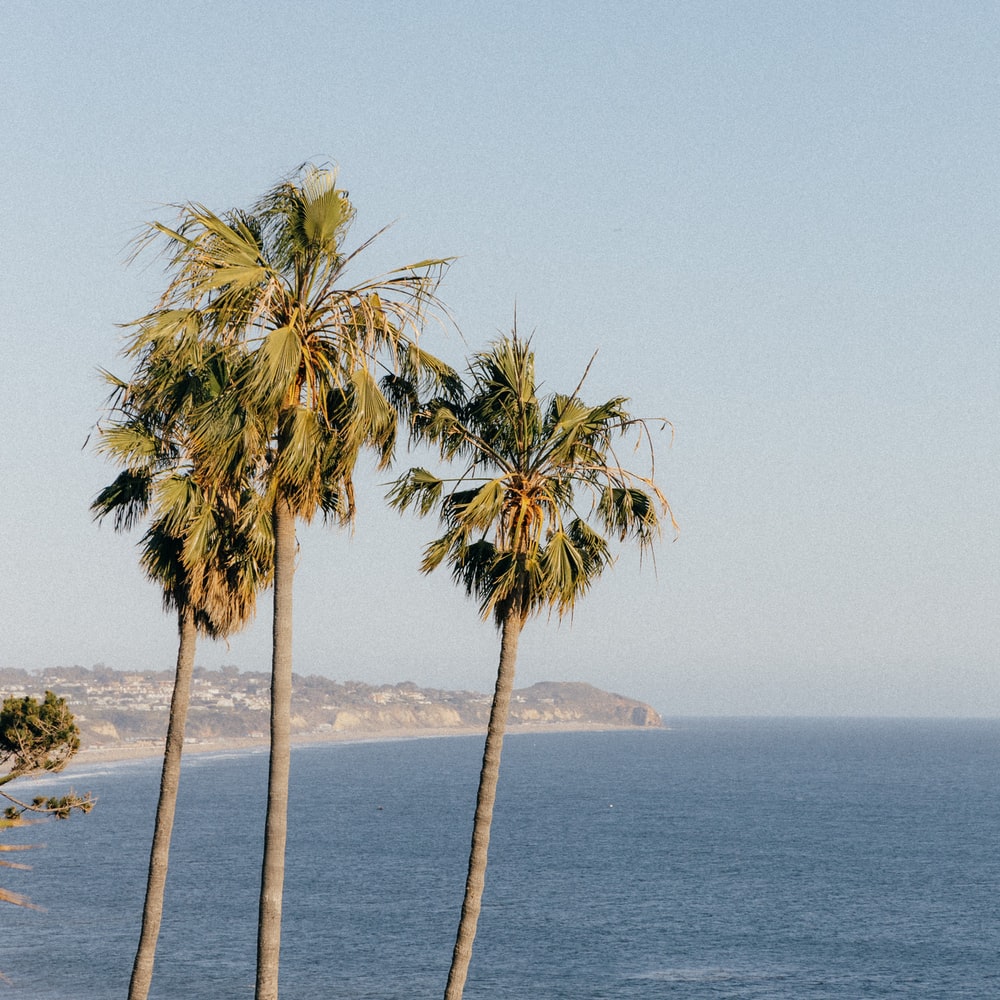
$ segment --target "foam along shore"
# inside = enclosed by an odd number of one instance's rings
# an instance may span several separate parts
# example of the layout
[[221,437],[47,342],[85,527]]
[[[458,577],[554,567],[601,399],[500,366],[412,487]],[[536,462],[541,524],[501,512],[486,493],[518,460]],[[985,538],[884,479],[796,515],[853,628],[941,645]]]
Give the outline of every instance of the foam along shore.
[[[485,735],[485,727],[458,727],[438,728],[415,727],[407,729],[392,730],[307,733],[292,738],[293,745],[300,746],[334,743],[385,742],[414,739]],[[75,767],[90,766],[97,762],[112,762],[145,759],[163,756],[164,741],[145,740],[97,747],[87,747],[78,752],[67,765],[63,773],[71,773]],[[637,731],[637,727],[602,723],[566,722],[553,722],[538,724],[507,724],[506,735],[530,734],[539,735],[560,732]],[[264,737],[241,737],[185,741],[184,755],[193,754],[267,750],[270,741]]]

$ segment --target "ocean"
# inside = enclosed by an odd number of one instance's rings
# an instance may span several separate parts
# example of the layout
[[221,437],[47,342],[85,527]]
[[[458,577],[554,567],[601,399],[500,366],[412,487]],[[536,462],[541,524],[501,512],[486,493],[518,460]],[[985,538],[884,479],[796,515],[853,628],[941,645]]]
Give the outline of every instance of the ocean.
[[[1000,992],[1000,721],[680,719],[661,731],[514,734],[506,740],[484,905],[465,997],[509,1000],[703,998],[853,1000],[881,997],[986,999]],[[298,747],[294,750],[281,977],[284,1000],[408,1000],[442,996],[463,889],[482,739],[476,736]],[[138,929],[160,761],[148,760],[88,766],[21,786],[20,793],[92,790],[100,800],[91,815],[5,833],[6,842],[41,842],[28,873],[0,868],[0,886],[30,895],[46,912],[0,908],[0,968],[11,983],[0,991],[15,1000],[103,1000],[125,996]],[[235,1000],[253,995],[257,899],[267,760],[262,752],[191,755],[185,765],[152,1000]]]

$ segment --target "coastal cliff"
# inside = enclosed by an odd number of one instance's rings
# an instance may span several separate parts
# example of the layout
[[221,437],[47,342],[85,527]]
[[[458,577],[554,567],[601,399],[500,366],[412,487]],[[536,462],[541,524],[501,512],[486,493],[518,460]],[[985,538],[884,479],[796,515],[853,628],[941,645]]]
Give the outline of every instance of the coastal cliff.
[[[324,677],[295,675],[293,683],[292,727],[295,737],[382,736],[486,729],[491,703],[491,694],[421,688],[411,682],[375,686],[357,682],[338,682]],[[83,746],[93,748],[164,739],[173,678],[171,672],[129,672],[74,667],[48,669],[37,675],[18,670],[0,670],[0,690],[4,694],[38,694],[47,687],[66,697],[81,729]],[[512,727],[661,728],[661,716],[647,704],[579,682],[541,682],[514,692],[509,722]],[[262,673],[243,673],[229,666],[219,671],[196,670],[187,727],[187,738],[197,741],[221,739],[263,738],[268,731],[269,675]]]

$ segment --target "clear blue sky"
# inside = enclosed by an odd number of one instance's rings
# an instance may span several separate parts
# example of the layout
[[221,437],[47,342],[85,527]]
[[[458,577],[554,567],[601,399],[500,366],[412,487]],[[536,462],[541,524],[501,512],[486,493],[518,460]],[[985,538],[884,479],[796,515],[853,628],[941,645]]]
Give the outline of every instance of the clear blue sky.
[[[136,565],[135,540],[91,523],[87,505],[114,472],[84,443],[103,404],[99,366],[123,372],[118,327],[149,309],[164,281],[157,261],[125,267],[126,244],[146,220],[171,216],[162,205],[193,199],[220,210],[245,205],[303,160],[335,160],[358,208],[357,237],[396,221],[370,255],[370,271],[438,254],[458,257],[441,291],[466,338],[430,330],[425,344],[456,363],[511,325],[534,331],[540,371],[552,387],[570,389],[596,349],[588,396],[630,395],[635,412],[671,418],[677,439],[661,439],[657,468],[682,530],[659,548],[655,573],[629,553],[578,610],[574,623],[533,622],[523,639],[518,682],[581,679],[648,700],[664,714],[1000,715],[1000,617],[998,273],[1000,269],[1000,11],[994,3],[501,3],[177,3],[6,2],[0,8],[0,373],[1,665],[34,668],[67,664],[170,668],[176,628]],[[445,575],[422,579],[415,568],[434,527],[383,510],[377,476],[365,471],[356,532],[303,528],[296,596],[296,671],[343,678],[489,690],[495,670],[497,638]],[[203,643],[199,663],[268,669],[269,615],[265,599],[255,627],[226,646]]]

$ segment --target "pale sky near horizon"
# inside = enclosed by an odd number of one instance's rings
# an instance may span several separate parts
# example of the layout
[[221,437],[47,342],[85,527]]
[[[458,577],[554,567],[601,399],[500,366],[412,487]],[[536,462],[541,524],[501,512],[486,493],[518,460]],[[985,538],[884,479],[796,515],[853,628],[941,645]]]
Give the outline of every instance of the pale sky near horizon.
[[[395,221],[368,255],[368,273],[430,256],[458,257],[440,290],[464,336],[429,328],[424,345],[456,364],[512,324],[533,332],[539,372],[550,387],[569,391],[597,349],[585,396],[630,395],[634,412],[671,419],[677,436],[658,439],[657,473],[681,526],[676,542],[665,536],[653,567],[627,552],[567,622],[532,621],[522,640],[518,681],[582,680],[648,701],[665,715],[1000,715],[1000,619],[998,266],[1000,262],[1000,8],[993,3],[557,2],[468,5],[453,2],[136,4],[9,1],[0,6],[0,368],[2,372],[0,666],[35,668],[71,664],[164,669],[174,664],[176,627],[136,565],[136,540],[91,523],[88,504],[115,472],[85,442],[102,410],[101,366],[124,374],[118,327],[151,307],[165,279],[157,260],[125,266],[128,240],[172,203],[194,200],[219,210],[248,204],[302,161],[335,161],[358,210],[357,239]],[[302,529],[296,588],[295,671],[346,679],[489,690],[495,673],[498,639],[444,572],[424,579],[416,568],[436,525],[385,511],[377,473],[361,473],[363,506],[353,535],[317,525]],[[268,669],[270,614],[264,597],[256,624],[229,645],[202,643],[198,663]]]

